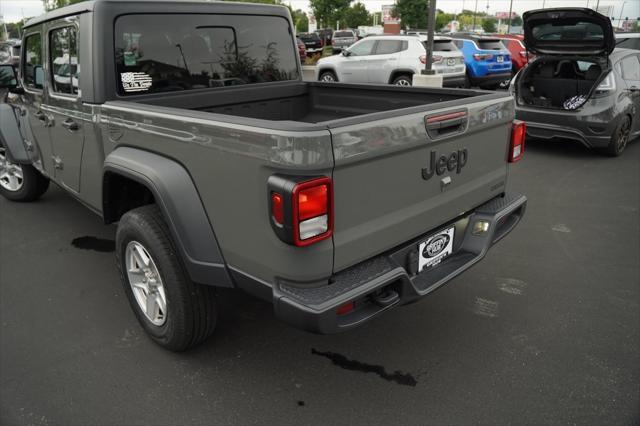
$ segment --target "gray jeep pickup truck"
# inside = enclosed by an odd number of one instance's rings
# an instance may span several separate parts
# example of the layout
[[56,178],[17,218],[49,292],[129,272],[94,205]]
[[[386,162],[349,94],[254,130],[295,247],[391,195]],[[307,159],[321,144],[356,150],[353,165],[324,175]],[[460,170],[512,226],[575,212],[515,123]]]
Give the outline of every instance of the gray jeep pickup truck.
[[96,0],[75,4],[30,20],[25,27],[18,73],[8,66],[1,68],[3,86],[11,91],[1,107],[0,193],[12,201],[33,201],[43,194],[51,180],[111,224],[116,222],[116,259],[126,294],[141,325],[158,344],[172,350],[184,350],[211,336],[216,322],[216,287],[236,287],[272,303],[277,317],[300,328],[321,333],[348,330],[396,306],[410,303],[433,291],[483,258],[489,248],[513,229],[524,214],[526,197],[505,192],[510,163],[522,158],[525,126],[514,120],[514,100],[504,92],[303,82],[289,10],[281,6],[201,1]]

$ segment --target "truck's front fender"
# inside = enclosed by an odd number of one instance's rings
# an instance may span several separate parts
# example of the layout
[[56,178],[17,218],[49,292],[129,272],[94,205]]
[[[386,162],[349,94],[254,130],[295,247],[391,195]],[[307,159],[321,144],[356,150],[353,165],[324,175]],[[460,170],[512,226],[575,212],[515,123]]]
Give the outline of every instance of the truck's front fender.
[[0,106],[0,142],[6,150],[6,154],[11,162],[22,164],[30,164],[31,160],[30,156],[23,142],[23,137],[20,130],[18,118],[13,106],[9,104],[3,103]]
[[[186,268],[192,280],[199,283],[232,288],[233,285],[213,229],[194,184],[184,167],[175,161],[151,152],[127,147],[117,149],[108,155],[104,164],[104,174],[113,173],[130,179],[146,187],[153,194],[155,201],[163,213]],[[109,200],[109,191],[113,190],[105,178],[103,186],[103,200]],[[106,204],[102,211],[107,212]]]

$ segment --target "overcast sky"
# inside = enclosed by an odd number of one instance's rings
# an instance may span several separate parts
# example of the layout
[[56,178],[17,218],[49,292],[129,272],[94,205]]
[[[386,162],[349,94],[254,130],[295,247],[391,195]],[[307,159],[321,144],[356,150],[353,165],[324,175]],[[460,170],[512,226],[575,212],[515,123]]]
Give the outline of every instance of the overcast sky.
[[[612,15],[616,18],[615,25],[622,11],[622,17],[636,18],[640,16],[640,1],[636,0],[513,0],[513,10],[521,15],[526,10],[541,8],[544,2],[546,7],[579,7],[594,6],[599,1],[600,6],[612,6]],[[477,1],[478,11],[487,11],[487,5],[489,13],[509,11],[510,0],[437,0],[437,7],[445,12],[456,13],[463,8],[474,10]],[[0,0],[0,14],[4,16],[5,22],[12,22],[20,20],[23,16],[28,17],[35,16],[43,13],[42,0]],[[380,11],[382,5],[393,4],[393,0],[362,0],[370,12]],[[290,5],[296,9],[309,10],[309,0],[289,0]]]

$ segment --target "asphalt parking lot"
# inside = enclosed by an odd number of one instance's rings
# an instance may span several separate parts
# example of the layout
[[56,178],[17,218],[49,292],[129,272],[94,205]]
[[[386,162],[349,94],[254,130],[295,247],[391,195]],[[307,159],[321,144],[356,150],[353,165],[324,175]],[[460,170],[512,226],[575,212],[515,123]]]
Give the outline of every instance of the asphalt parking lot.
[[220,294],[224,305],[216,334],[202,346],[183,354],[169,353],[149,341],[136,321],[120,286],[111,246],[116,228],[103,226],[100,219],[55,186],[34,204],[14,204],[0,198],[0,425],[43,424],[47,425],[134,424],[178,425],[195,424],[577,424],[610,425],[640,424],[640,140],[634,141],[621,158],[600,157],[571,142],[528,141],[526,158],[512,168],[510,187],[529,196],[528,210],[522,224],[478,265],[421,302],[392,311],[347,334],[321,336],[299,331],[275,320],[270,305],[231,290]]

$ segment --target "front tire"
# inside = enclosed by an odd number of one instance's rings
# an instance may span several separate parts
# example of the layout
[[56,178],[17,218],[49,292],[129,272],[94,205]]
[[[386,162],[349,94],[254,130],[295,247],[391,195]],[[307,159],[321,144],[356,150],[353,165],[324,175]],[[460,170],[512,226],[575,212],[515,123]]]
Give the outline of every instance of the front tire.
[[613,157],[620,156],[626,147],[629,141],[631,130],[631,119],[628,115],[624,115],[615,129],[612,135],[608,146],[603,150],[605,155]]
[[45,177],[36,169],[31,165],[26,165],[14,163],[7,158],[6,148],[0,147],[0,194],[10,200],[20,202],[28,202],[36,200],[46,192],[49,186],[49,179]]
[[392,83],[393,85],[402,86],[412,86],[412,77],[408,75],[400,75],[394,79]]
[[324,82],[338,82],[338,79],[335,73],[331,71],[324,71],[320,73],[319,77],[319,81]]
[[213,333],[217,316],[216,298],[214,288],[192,282],[181,263],[167,225],[157,205],[148,205],[125,212],[120,220],[116,234],[116,259],[125,293],[138,320],[150,337],[160,346],[173,351],[183,351],[199,344]]

